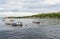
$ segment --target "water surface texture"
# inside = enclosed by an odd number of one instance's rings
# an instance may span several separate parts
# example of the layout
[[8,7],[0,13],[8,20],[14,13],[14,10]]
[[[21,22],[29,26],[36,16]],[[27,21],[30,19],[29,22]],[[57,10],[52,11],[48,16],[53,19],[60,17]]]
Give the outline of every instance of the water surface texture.
[[[60,39],[60,19],[29,19],[25,18],[27,19],[19,19],[21,20],[17,19],[14,19],[14,22],[19,22],[19,21],[23,23],[23,24],[22,28],[21,26],[17,26],[16,28],[16,26],[12,26],[4,24],[10,19],[5,19],[7,21],[2,21],[3,19],[0,19],[0,39]],[[33,23],[35,21],[39,21],[40,23],[41,24]]]

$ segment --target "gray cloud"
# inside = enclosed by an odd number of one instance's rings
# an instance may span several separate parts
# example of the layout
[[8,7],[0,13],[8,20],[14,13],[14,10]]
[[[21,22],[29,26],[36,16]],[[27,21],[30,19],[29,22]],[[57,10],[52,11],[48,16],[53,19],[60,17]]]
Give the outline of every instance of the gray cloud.
[[44,12],[55,11],[59,11],[60,9],[60,3],[58,4],[52,4],[54,5],[50,4],[44,4],[43,2],[47,0],[0,0],[0,8],[4,8],[2,9],[0,9],[0,12]]

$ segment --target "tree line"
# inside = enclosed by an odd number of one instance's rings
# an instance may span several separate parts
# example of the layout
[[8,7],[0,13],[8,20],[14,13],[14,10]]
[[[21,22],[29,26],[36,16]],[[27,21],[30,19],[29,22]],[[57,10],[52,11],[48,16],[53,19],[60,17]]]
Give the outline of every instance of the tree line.
[[13,16],[13,17],[12,16],[7,18],[59,18],[60,18],[60,12],[54,12],[52,13],[48,13],[42,14],[38,14],[30,16],[26,16],[18,17]]

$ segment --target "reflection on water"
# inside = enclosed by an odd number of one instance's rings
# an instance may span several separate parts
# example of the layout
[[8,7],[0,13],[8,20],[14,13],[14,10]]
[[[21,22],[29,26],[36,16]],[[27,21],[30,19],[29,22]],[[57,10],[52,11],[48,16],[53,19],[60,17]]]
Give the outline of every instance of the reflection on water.
[[[19,21],[17,22],[21,21],[23,24],[23,26],[22,27],[18,26],[17,27],[8,25],[5,25],[5,22],[9,19],[6,19],[6,21],[2,21],[2,18],[0,21],[0,39],[60,39],[60,19],[19,19],[21,20],[17,19],[14,19],[14,23],[15,22]],[[39,24],[33,23],[33,21],[39,21],[41,23]]]

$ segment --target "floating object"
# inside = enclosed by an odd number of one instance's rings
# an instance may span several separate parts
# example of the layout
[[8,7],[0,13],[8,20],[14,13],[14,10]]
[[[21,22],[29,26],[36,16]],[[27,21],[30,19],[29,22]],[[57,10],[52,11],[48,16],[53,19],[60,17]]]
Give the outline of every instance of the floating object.
[[5,25],[17,26],[22,26],[22,22],[14,23],[8,22],[4,24],[7,24]]
[[12,22],[15,20],[11,19],[8,21]]
[[40,24],[40,22],[32,22],[35,23]]
[[29,25],[24,25],[27,26]]
[[5,23],[6,25],[17,26],[22,26],[22,22],[15,22],[13,21],[15,20],[11,19]]
[[6,21],[4,19],[1,21]]
[[7,25],[12,25],[14,21],[15,20],[10,20],[12,19],[6,21],[8,22],[4,23]]
[[10,22],[8,22],[4,24],[8,25],[12,25],[12,23]]
[[13,23],[12,26],[22,26],[22,22],[17,22],[19,23]]

